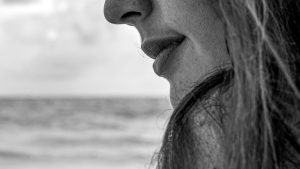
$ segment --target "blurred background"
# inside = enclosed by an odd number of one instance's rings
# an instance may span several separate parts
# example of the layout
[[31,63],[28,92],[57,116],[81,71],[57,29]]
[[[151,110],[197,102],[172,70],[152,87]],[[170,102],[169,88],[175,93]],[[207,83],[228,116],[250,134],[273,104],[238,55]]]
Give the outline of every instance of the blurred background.
[[171,110],[168,98],[168,83],[155,75],[152,69],[152,60],[143,54],[140,48],[140,40],[137,32],[133,27],[112,25],[106,22],[103,13],[104,0],[0,0],[0,147],[0,169],[92,169],[96,168],[111,169],[138,169],[149,168],[152,156],[159,148],[165,126]]

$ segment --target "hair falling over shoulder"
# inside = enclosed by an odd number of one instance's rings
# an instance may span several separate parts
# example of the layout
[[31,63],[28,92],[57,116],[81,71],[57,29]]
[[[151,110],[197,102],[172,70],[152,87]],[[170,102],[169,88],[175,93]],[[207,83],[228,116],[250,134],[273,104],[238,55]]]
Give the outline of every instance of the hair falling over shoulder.
[[220,2],[220,6],[223,13],[228,33],[228,40],[230,43],[231,55],[234,71],[234,78],[233,87],[236,89],[234,95],[237,99],[238,103],[229,116],[234,119],[229,127],[228,142],[228,150],[227,169],[263,169],[300,168],[300,145],[299,141],[300,103],[299,83],[300,75],[300,43],[299,39],[300,17],[300,1],[286,0],[226,0]]
[[[216,74],[213,81],[219,84],[214,86],[219,88],[230,85],[233,90],[231,96],[236,102],[227,114],[229,121],[226,127],[225,141],[226,151],[224,169],[300,169],[300,90],[300,1],[296,0],[219,0],[219,7],[225,23],[230,54],[232,61],[232,70],[223,70]],[[157,157],[159,169],[189,169],[196,168],[186,153],[186,149],[192,149],[191,143],[180,143],[181,134],[189,132],[184,123],[193,105],[208,93],[203,93],[203,83],[194,89],[189,95],[185,97],[180,105],[175,109],[167,127],[162,147]],[[178,160],[187,162],[178,164]],[[171,135],[173,139],[169,140]]]

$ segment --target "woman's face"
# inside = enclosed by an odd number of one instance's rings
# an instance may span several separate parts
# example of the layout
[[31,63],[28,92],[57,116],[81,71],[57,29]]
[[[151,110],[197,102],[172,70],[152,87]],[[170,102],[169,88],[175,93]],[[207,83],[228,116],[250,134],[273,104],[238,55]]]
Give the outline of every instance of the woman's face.
[[[230,66],[230,62],[225,39],[225,32],[224,23],[217,13],[217,9],[216,0],[106,0],[105,11],[105,15],[109,22],[120,24],[128,24],[136,27],[140,34],[142,41],[142,48],[146,54],[155,60],[153,66],[155,72],[169,81],[171,87],[170,96],[173,107],[176,107],[182,98],[198,83],[202,80],[210,73],[221,67]],[[222,142],[220,138],[222,137],[220,130],[212,120],[194,120],[190,126],[196,127],[194,139],[200,141],[196,144],[200,152],[195,156],[200,164],[198,168],[221,168],[222,164]],[[190,119],[209,119],[208,115],[199,109],[200,113],[196,116]]]
[[216,12],[217,8],[214,0],[123,0],[106,0],[104,13],[108,21],[119,24],[128,24],[136,27],[140,34],[142,41],[142,48],[146,54],[155,60],[153,66],[154,70],[156,74],[165,78],[170,82],[170,96],[172,104],[175,107],[186,94],[209,73],[217,68],[229,65],[229,59],[225,39],[225,30],[223,22]]

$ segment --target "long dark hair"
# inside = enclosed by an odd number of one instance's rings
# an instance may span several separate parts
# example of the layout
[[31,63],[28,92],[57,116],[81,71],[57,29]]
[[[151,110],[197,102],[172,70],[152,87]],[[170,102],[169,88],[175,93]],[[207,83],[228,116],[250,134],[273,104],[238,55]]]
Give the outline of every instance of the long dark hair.
[[[219,0],[217,4],[227,30],[227,40],[232,63],[232,69],[218,69],[193,89],[175,109],[168,124],[161,149],[157,156],[158,164],[157,169],[196,169],[197,160],[194,155],[197,145],[193,139],[185,139],[186,137],[193,138],[189,121],[196,109],[199,102],[204,102],[218,108],[218,112],[230,120],[225,127],[221,119],[215,121],[220,123],[224,137],[225,151],[223,169],[295,169],[300,168],[300,94],[299,90],[300,80],[300,1],[296,0]],[[233,102],[228,110],[223,100],[208,101],[216,91],[226,91]],[[210,109],[205,112],[211,114]]]

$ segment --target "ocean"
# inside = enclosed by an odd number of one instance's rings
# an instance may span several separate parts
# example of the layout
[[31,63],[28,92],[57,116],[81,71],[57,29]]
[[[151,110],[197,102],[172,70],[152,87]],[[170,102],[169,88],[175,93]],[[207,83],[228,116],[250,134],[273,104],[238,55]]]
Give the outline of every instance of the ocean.
[[151,159],[154,153],[158,151],[165,127],[168,119],[172,111],[166,98],[2,98],[0,101],[0,168],[4,169],[112,169],[146,169],[151,168]]

